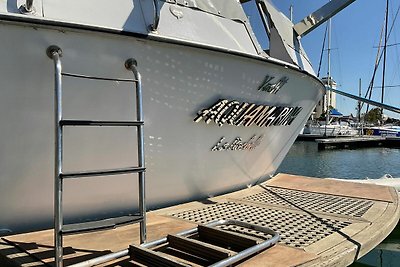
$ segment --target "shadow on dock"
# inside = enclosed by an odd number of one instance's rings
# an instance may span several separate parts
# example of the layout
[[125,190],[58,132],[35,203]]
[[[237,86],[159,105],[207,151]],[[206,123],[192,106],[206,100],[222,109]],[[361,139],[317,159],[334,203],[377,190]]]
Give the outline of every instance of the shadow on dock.
[[[7,258],[13,258],[14,263],[5,259],[0,256],[0,262],[1,266],[16,266],[15,261],[20,265],[32,263],[32,260],[42,264],[42,266],[47,266],[51,267],[55,266],[54,261],[54,246],[45,245],[32,242],[15,242],[5,238],[1,238],[0,243],[0,254],[7,255]],[[65,262],[66,266],[89,260],[101,256],[111,253],[110,250],[97,251],[95,250],[79,249],[70,247],[63,247],[63,253],[65,256]]]

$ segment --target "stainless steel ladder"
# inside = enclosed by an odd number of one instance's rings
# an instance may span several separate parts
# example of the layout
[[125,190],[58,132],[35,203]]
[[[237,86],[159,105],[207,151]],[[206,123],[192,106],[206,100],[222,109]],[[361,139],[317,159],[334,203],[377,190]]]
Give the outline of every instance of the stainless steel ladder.
[[[199,225],[195,228],[173,235],[168,235],[164,238],[137,246],[132,244],[129,248],[128,253],[134,262],[145,266],[154,267],[174,267],[201,266],[220,267],[229,266],[243,260],[276,244],[281,239],[278,233],[269,228],[240,221],[234,220],[218,220],[205,225]],[[216,227],[226,225],[227,226],[232,225],[241,228],[245,228],[271,236],[264,240],[250,236],[220,229]]]
[[[62,49],[57,46],[49,46],[46,52],[49,58],[53,60],[55,72],[55,157],[55,179],[54,202],[54,232],[55,254],[55,267],[63,267],[63,236],[69,234],[73,234],[90,231],[113,227],[123,224],[140,222],[140,242],[143,243],[146,239],[146,215],[145,192],[145,172],[144,149],[144,136],[143,129],[144,125],[142,103],[141,76],[137,69],[137,62],[133,59],[128,59],[125,63],[125,67],[133,73],[135,79],[118,79],[102,77],[98,77],[62,72],[62,63],[61,65]],[[138,173],[139,201],[139,216],[127,216],[86,223],[64,225],[63,220],[63,180],[67,179],[100,176],[117,175],[131,173]],[[125,168],[97,170],[63,173],[63,128],[68,126],[100,126],[123,127],[137,127],[138,159],[138,166]],[[63,119],[62,101],[62,76],[66,76],[83,79],[99,80],[134,83],[136,86],[136,121],[109,121],[75,120],[67,120]]]

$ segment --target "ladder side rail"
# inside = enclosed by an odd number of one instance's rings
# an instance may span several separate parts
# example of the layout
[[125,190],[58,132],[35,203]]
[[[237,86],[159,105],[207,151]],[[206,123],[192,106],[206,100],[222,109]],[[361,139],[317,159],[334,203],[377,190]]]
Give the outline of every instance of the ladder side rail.
[[160,19],[160,7],[158,1],[160,0],[153,0],[154,8],[154,21],[152,25],[150,25],[150,30],[153,31],[157,31]]
[[111,261],[124,257],[129,255],[129,250],[127,249],[125,249],[123,250],[111,253],[101,256],[94,258],[81,262],[68,266],[70,267],[90,267],[98,265]]
[[54,178],[54,233],[55,255],[55,263],[56,267],[63,267],[63,242],[62,231],[63,219],[62,200],[63,182],[61,177],[63,166],[63,130],[60,122],[62,118],[62,66],[60,58],[62,56],[62,52],[60,48],[55,46],[50,46],[47,50],[47,55],[53,60],[55,75],[54,73],[55,89],[54,107],[55,119],[54,121],[55,125],[55,161]]
[[267,227],[260,226],[251,224],[245,222],[234,220],[221,220],[213,223],[216,225],[235,225],[243,227],[268,234],[272,235],[272,238],[264,241],[261,243],[244,250],[233,256],[220,261],[213,264],[208,267],[222,267],[229,266],[256,253],[261,251],[274,245],[280,240],[280,236],[278,233]]
[[[141,75],[137,68],[137,61],[134,59],[128,59],[125,63],[126,68],[132,71],[136,80],[136,111],[137,121],[143,121],[143,109],[142,88]],[[146,217],[145,184],[145,171],[138,172],[139,178],[138,184],[139,188],[139,205],[140,215],[142,219],[140,223],[140,243],[145,243],[147,234],[146,231]],[[144,125],[138,125],[137,128],[138,157],[138,168],[145,168],[144,140]]]
[[[94,78],[90,76],[66,74],[62,72],[62,66],[60,58],[62,55],[62,51],[58,46],[49,46],[46,52],[49,58],[53,60],[54,66],[54,88],[55,92],[54,101],[55,144],[54,193],[54,232],[55,264],[56,267],[63,267],[63,211],[62,203],[63,199],[62,195],[63,189],[63,128],[64,125],[62,105],[62,75],[80,78]],[[129,122],[130,125],[119,125],[122,126],[137,126],[138,156],[138,167],[135,167],[135,172],[138,172],[139,178],[139,197],[140,221],[140,242],[144,243],[146,239],[146,212],[145,189],[145,167],[144,144],[143,102],[142,97],[141,76],[137,69],[137,62],[133,59],[128,59],[125,64],[126,68],[132,71],[136,80],[118,79],[125,82],[135,82],[136,88],[136,102],[137,122]],[[101,80],[112,80],[107,78],[101,78]],[[116,255],[122,255],[119,251]],[[110,125],[115,124],[113,121]],[[128,253],[124,251],[122,254]],[[96,174],[96,172],[90,174]]]

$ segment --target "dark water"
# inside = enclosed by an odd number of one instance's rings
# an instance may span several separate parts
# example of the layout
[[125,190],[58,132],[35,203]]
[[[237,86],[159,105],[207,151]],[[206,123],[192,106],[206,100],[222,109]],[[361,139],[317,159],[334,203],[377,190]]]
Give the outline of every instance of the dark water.
[[361,178],[379,178],[386,174],[390,174],[394,177],[400,177],[400,149],[382,148],[367,148],[352,150],[332,150],[318,151],[316,142],[305,142],[296,142],[291,149],[278,170],[280,172],[316,177],[323,177],[346,178],[356,179]]
[[[380,148],[367,148],[352,150],[332,150],[318,151],[316,142],[296,142],[291,149],[279,168],[278,172],[294,174],[315,177],[327,177],[357,179],[367,178],[379,178],[386,174],[390,174],[394,177],[400,177],[400,149]],[[400,266],[400,223],[389,237],[379,246],[352,265],[357,267],[366,266],[384,266],[389,267]]]

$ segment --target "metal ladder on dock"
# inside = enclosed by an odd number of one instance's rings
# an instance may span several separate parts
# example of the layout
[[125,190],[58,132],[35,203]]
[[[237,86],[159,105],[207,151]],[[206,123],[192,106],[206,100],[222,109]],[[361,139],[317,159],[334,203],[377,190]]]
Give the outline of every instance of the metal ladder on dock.
[[[269,228],[234,220],[218,220],[205,225],[198,225],[198,227],[173,235],[168,235],[164,238],[137,246],[132,244],[129,248],[128,253],[133,261],[142,265],[154,267],[170,267],[205,266],[220,267],[229,266],[243,260],[276,244],[280,239],[279,234]],[[268,240],[261,240],[248,235],[239,234],[231,231],[222,230],[216,227],[226,225],[227,226],[231,225],[237,227],[250,229],[271,236]]]
[[[145,173],[144,150],[144,136],[143,129],[144,125],[142,103],[141,76],[137,69],[137,62],[133,59],[128,59],[125,63],[125,67],[129,70],[133,72],[135,79],[119,79],[100,77],[96,77],[62,72],[62,65],[61,63],[62,51],[58,46],[50,46],[47,50],[47,55],[54,61],[55,77],[55,180],[54,203],[54,232],[55,254],[55,267],[63,267],[63,235],[76,234],[84,232],[109,228],[128,223],[140,223],[140,242],[143,243],[146,239],[146,215],[145,192]],[[125,174],[130,174],[133,173],[138,173],[139,193],[139,215],[135,216],[127,216],[77,224],[64,225],[63,220],[63,180],[66,179]],[[125,168],[83,171],[66,173],[63,172],[63,128],[70,126],[85,126],[137,127],[138,166]],[[62,101],[62,76],[67,76],[75,78],[95,80],[99,80],[134,83],[136,86],[136,121],[103,121],[81,120],[67,120],[63,119]]]

